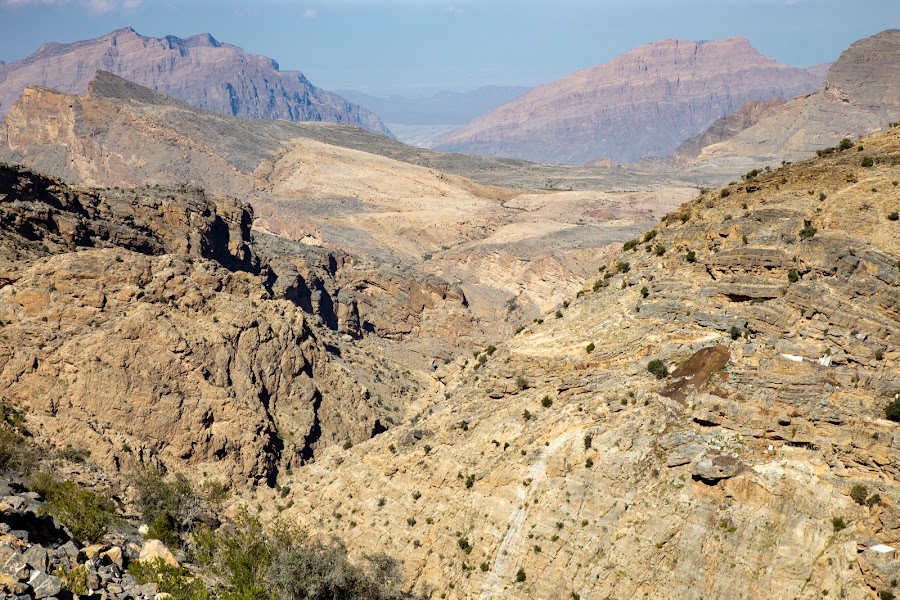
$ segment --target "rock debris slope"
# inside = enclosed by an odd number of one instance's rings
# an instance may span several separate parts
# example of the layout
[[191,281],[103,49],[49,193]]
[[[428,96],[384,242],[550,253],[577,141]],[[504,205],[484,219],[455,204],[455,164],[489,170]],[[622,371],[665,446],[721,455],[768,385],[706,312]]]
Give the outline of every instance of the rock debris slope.
[[74,94],[83,94],[97,71],[107,71],[197,107],[244,118],[297,121],[325,121],[352,125],[384,135],[391,135],[375,114],[339,96],[316,87],[299,71],[281,71],[275,60],[250,54],[233,45],[221,43],[206,33],[183,39],[173,36],[158,38],[142,36],[130,28],[124,28],[94,39],[67,44],[47,43],[27,58],[0,66],[0,118],[8,113],[14,102],[27,87],[43,86]]
[[783,65],[758,53],[744,37],[702,42],[664,40],[636,48],[607,63],[578,71],[560,80],[543,85],[447,134],[437,148],[443,150],[566,164],[582,164],[601,158],[622,162],[632,162],[645,157],[667,156],[683,141],[705,130],[717,119],[736,111],[746,100],[767,100],[775,96],[787,99],[814,90],[823,80],[818,72]]
[[[446,598],[822,598],[873,598],[875,591],[890,591],[900,578],[896,549],[900,543],[900,449],[897,424],[884,419],[886,406],[900,390],[900,126],[860,141],[866,150],[851,149],[755,176],[687,203],[602,265],[604,273],[567,307],[532,324],[503,346],[460,359],[435,373],[435,389],[412,405],[413,419],[376,439],[348,450],[331,449],[301,473],[279,480],[294,491],[287,515],[319,533],[341,535],[357,553],[384,550],[403,560],[414,590]],[[667,380],[657,379],[647,368],[669,370]]]

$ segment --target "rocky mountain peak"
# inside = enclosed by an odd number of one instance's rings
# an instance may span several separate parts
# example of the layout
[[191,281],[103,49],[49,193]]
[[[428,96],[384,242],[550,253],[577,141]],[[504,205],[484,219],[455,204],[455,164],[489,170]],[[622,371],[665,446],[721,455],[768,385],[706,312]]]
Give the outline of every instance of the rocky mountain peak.
[[5,116],[21,93],[28,87],[41,86],[72,94],[84,94],[97,71],[107,71],[130,81],[203,109],[245,118],[335,122],[359,127],[366,130],[386,135],[391,135],[375,114],[336,95],[316,87],[298,71],[279,71],[279,65],[270,58],[248,53],[236,46],[219,42],[208,32],[184,39],[173,36],[158,38],[142,36],[130,27],[117,30],[94,39],[65,44],[53,43],[42,45],[32,56],[0,67],[0,117]]
[[583,69],[561,79],[544,85],[476,119],[447,135],[438,149],[557,163],[583,163],[602,158],[623,162],[670,154],[682,141],[703,131],[716,120],[736,110],[747,100],[767,100],[776,96],[787,99],[816,89],[822,83],[822,73],[781,64],[760,54],[745,38],[736,37],[724,40],[704,41],[662,40],[633,49],[607,63]]

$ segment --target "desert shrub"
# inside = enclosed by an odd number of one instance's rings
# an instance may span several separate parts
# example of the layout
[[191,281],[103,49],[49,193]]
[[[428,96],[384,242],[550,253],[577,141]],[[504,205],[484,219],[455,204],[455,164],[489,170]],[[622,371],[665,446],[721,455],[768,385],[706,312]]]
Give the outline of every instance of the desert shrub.
[[140,586],[149,583],[155,583],[159,592],[170,594],[173,600],[211,600],[212,596],[206,589],[201,579],[194,577],[192,573],[183,567],[175,567],[158,558],[148,562],[131,562],[128,566],[128,571]]
[[588,354],[592,353],[595,349],[595,344],[592,342],[588,344],[585,349]]
[[657,245],[654,250],[654,254],[657,256],[661,256],[665,253],[666,249],[663,245]]
[[90,450],[82,448],[74,448],[71,444],[67,444],[64,448],[58,451],[59,457],[71,462],[80,463],[84,463],[91,453]]
[[833,530],[836,532],[840,531],[847,527],[847,524],[843,518],[839,517],[833,517],[832,522]]
[[649,295],[649,289],[645,286],[641,288],[640,292],[642,297],[645,298]]
[[561,310],[557,310],[555,313],[555,318],[559,319],[563,317],[563,314]]
[[895,596],[893,592],[889,590],[882,590],[878,592],[879,600],[895,600]]
[[696,261],[696,255],[694,251],[693,250],[689,250],[686,254],[685,258],[687,262],[691,263],[695,263]]
[[526,581],[527,576],[523,568],[520,568],[517,573],[516,576],[516,581],[521,583],[522,582]]
[[37,453],[25,437],[13,430],[0,426],[0,470],[12,470],[27,474],[35,468],[37,463]]
[[864,156],[860,162],[860,166],[865,168],[869,168],[874,166],[874,159],[870,156]]
[[896,221],[900,218],[900,214],[896,211],[892,211],[894,212],[889,213],[887,217],[889,221]]
[[799,280],[799,276],[798,272],[794,269],[790,269],[788,272],[787,277],[789,282],[794,283],[798,281]]
[[486,347],[485,352],[489,356],[496,352],[497,348],[493,345],[491,344]]
[[526,408],[523,412],[523,420],[527,422],[528,421],[532,418],[532,414]]
[[722,188],[720,192],[720,198],[724,198],[728,197],[731,193],[729,189],[727,188]]
[[870,496],[866,499],[866,505],[871,508],[880,503],[881,499],[880,494],[877,493]]
[[74,569],[70,569],[61,564],[52,574],[59,578],[62,589],[74,594],[82,595],[88,593],[88,570],[84,565],[80,565]]
[[812,237],[817,233],[817,229],[811,225],[810,221],[805,221],[804,228],[800,230],[799,235],[800,239],[806,239]]
[[114,505],[109,499],[90,491],[71,481],[58,481],[50,475],[39,473],[29,482],[29,488],[43,496],[46,501],[42,511],[56,518],[70,530],[75,538],[80,541],[93,543],[101,540],[110,525],[118,520]]
[[591,448],[592,446],[592,440],[593,436],[591,432],[587,432],[584,436],[584,446],[586,450]]
[[854,484],[851,488],[850,492],[850,496],[856,503],[861,505],[865,505],[868,494],[866,487],[860,484]]
[[622,273],[626,273],[630,271],[630,266],[629,262],[621,261],[617,263],[617,272]]
[[632,250],[639,244],[638,240],[634,239],[628,241],[623,244],[623,250],[627,251]]
[[163,541],[167,544],[176,546],[180,545],[181,535],[190,530],[196,517],[201,512],[202,500],[199,494],[194,491],[191,484],[184,475],[178,473],[168,482],[159,470],[149,467],[139,472],[133,476],[131,483],[137,492],[137,505],[150,528],[152,536]]
[[549,398],[550,397],[545,395],[541,400],[541,404],[544,408],[548,408],[552,406],[554,402]]
[[264,600],[270,597],[265,584],[265,578],[271,559],[271,550],[265,539],[260,521],[245,509],[237,515],[232,527],[215,530],[202,526],[193,533],[192,538],[193,544],[191,548],[194,560],[214,575],[219,581],[213,596],[227,600]]
[[668,369],[662,360],[658,359],[654,359],[649,362],[646,369],[658,379],[663,379],[668,376]]
[[838,150],[843,151],[849,149],[853,146],[853,142],[849,139],[847,138],[843,138],[840,142],[838,146]]
[[877,348],[874,353],[874,358],[878,361],[879,361],[883,360],[884,356],[884,350],[881,348]]
[[741,330],[736,326],[732,326],[729,331],[730,336],[732,340],[737,340],[740,336],[741,334]]
[[653,229],[644,233],[642,237],[642,241],[645,243],[650,241],[656,237],[658,232],[654,229]]
[[900,395],[897,395],[885,408],[885,414],[886,418],[892,421],[896,422],[900,422]]
[[489,569],[489,564],[486,562],[482,562],[480,565],[480,570],[483,572],[487,572]]

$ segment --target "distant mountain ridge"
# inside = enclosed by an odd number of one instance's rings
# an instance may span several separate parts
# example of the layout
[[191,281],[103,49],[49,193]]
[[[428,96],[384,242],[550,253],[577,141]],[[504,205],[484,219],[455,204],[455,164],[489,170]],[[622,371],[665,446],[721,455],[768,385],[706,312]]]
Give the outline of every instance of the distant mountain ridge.
[[702,132],[718,119],[736,111],[746,100],[767,100],[776,96],[786,99],[813,91],[823,82],[822,68],[816,67],[805,69],[784,65],[759,53],[746,38],[736,37],[725,40],[699,42],[663,40],[636,48],[607,63],[583,69],[559,80],[539,87],[446,135],[439,146],[440,150],[568,164],[580,164],[602,158],[625,162],[671,154],[681,142]]
[[461,125],[497,107],[518,97],[532,89],[524,86],[495,86],[491,85],[464,92],[458,92],[445,90],[427,97],[407,97],[399,95],[392,95],[388,97],[379,97],[355,90],[338,90],[337,93],[350,100],[375,112],[385,123],[408,125]]
[[27,87],[42,86],[73,94],[83,94],[97,71],[106,71],[197,107],[243,118],[333,122],[357,126],[368,131],[390,136],[389,131],[375,114],[335,94],[316,87],[299,71],[281,71],[277,62],[267,57],[250,54],[235,46],[219,42],[211,34],[200,34],[184,39],[173,36],[158,38],[142,36],[129,27],[96,38],[67,44],[47,43],[24,59],[0,66],[0,117],[4,116]]

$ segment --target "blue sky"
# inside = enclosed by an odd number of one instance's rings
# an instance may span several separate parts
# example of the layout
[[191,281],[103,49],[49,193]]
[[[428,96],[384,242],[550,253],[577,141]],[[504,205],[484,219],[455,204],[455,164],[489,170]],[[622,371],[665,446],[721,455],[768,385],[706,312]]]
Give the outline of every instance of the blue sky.
[[195,0],[0,0],[0,61],[22,59],[46,41],[69,42],[93,37],[129,25],[142,34],[159,37],[168,34],[184,37],[207,31],[218,39],[276,59],[283,69],[301,69],[314,83],[327,89],[353,88],[376,94],[430,94],[442,89],[465,90],[484,85],[535,85],[553,80],[578,69],[606,61],[638,45],[664,38],[698,40],[744,35],[763,53],[786,63],[801,66],[831,61],[854,40],[900,25],[900,0],[351,0]]

